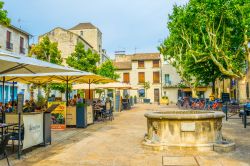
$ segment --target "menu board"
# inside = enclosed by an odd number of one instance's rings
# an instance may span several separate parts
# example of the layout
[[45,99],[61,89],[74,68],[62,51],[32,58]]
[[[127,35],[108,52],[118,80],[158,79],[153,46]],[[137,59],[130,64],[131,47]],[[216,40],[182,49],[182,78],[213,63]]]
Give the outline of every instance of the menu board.
[[66,127],[66,102],[48,102],[48,107],[49,107],[54,104],[59,104],[56,109],[51,112],[51,122],[52,120],[51,129],[54,130],[64,130]]
[[92,105],[88,105],[90,106],[87,106],[87,124],[93,124],[94,121],[92,120],[94,119],[93,116],[93,109]]

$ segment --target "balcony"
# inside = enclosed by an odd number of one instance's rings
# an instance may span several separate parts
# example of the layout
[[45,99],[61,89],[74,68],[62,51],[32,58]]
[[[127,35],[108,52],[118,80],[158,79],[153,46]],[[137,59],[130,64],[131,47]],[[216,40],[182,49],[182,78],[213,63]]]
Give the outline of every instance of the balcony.
[[13,50],[13,43],[10,43],[8,40],[6,43],[6,49],[9,50]]
[[174,86],[171,81],[165,81],[164,85],[162,86],[167,87],[173,87]]
[[20,47],[20,54],[25,54],[25,48]]

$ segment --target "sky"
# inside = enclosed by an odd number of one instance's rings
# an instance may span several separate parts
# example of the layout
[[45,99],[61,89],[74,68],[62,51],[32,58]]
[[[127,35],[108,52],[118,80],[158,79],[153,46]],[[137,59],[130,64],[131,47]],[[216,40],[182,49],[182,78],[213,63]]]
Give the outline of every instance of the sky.
[[4,9],[8,11],[8,17],[11,18],[11,23],[16,26],[21,28],[34,36],[30,43],[36,43],[38,36],[47,32],[56,27],[60,27],[68,29],[76,25],[81,22],[90,22],[100,29],[103,35],[103,47],[112,59],[115,51],[125,51],[127,54],[132,53],[157,52],[157,47],[168,35],[167,25],[168,17],[172,10],[174,4],[181,5],[185,4],[188,0],[1,0],[5,2]]

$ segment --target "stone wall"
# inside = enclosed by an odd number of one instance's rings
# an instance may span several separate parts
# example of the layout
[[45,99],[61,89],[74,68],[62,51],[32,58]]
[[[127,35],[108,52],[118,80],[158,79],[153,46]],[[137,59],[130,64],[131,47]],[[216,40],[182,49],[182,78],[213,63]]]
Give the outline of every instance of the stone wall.
[[[0,25],[0,37],[1,35],[0,42],[0,49],[1,49],[13,52],[13,53],[20,54],[20,36],[24,38],[24,44],[25,54],[21,54],[22,55],[26,55],[28,54],[29,44],[29,39],[28,35],[25,34],[21,32],[16,30],[16,29],[10,27],[6,27],[2,25]],[[7,35],[7,31],[10,31],[11,33],[11,42],[13,45],[13,50],[7,50],[6,45]]]
[[63,60],[63,64],[66,65],[66,60],[69,55],[74,52],[75,47],[77,43],[78,42],[82,42],[84,45],[86,50],[87,49],[92,49],[90,45],[80,38],[79,37],[79,36],[69,31],[65,30],[61,28],[56,28],[51,31],[41,36],[39,36],[39,42],[41,42],[42,38],[47,35],[52,42],[57,42],[58,44],[58,48],[61,52],[61,53]]

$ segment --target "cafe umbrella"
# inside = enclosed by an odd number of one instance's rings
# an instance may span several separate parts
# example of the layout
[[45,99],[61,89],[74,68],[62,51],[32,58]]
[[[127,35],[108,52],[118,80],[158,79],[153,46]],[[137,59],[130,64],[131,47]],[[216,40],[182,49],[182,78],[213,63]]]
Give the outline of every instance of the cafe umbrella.
[[[0,50],[0,75],[17,74],[32,74],[43,73],[60,72],[79,71],[72,68],[62,66],[43,61],[33,58],[12,53]],[[2,98],[3,104],[5,100],[4,96],[4,89],[6,80],[5,76],[0,76],[1,77],[2,85]]]
[[84,83],[88,84],[89,88],[89,93],[90,95],[91,84],[116,82],[114,80],[98,75],[88,72],[82,71],[78,71],[76,72],[62,72],[50,73],[30,74],[16,74],[0,75],[0,77],[4,77],[9,81],[13,81],[25,83],[38,83],[42,84],[49,83],[66,83],[66,102],[68,106],[68,94],[69,90],[68,85],[74,83]]
[[[34,58],[23,56],[0,50],[0,78],[2,82],[2,98],[3,104],[5,100],[4,95],[6,76],[10,74],[30,74],[30,73],[34,74],[48,72],[46,73],[55,72],[62,72],[77,71],[77,70],[70,68],[50,63],[39,60],[38,60]],[[20,148],[21,130],[20,123],[21,125],[20,118],[20,113],[18,113],[19,138],[18,141],[18,158],[20,158]],[[12,100],[14,100],[13,95],[12,96]],[[13,81],[13,85],[14,87],[14,83]],[[4,117],[2,114],[2,118]]]

